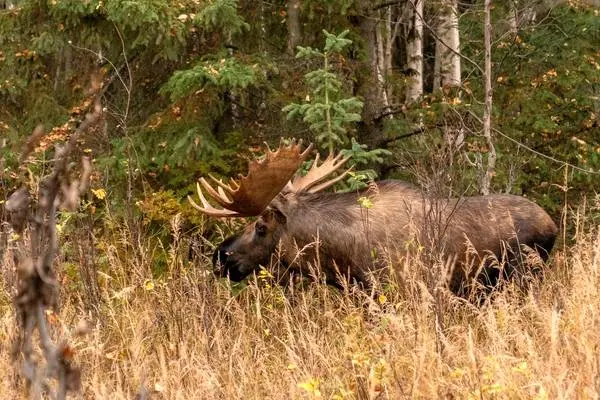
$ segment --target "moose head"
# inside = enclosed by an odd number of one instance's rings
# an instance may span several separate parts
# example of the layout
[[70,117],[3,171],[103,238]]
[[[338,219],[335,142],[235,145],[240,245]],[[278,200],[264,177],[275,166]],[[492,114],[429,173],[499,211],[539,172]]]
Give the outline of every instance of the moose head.
[[[272,256],[283,237],[288,237],[287,224],[299,196],[303,194],[315,194],[328,188],[345,177],[349,170],[332,179],[325,179],[345,164],[348,159],[339,154],[335,156],[329,155],[319,166],[319,156],[317,155],[306,175],[302,176],[296,173],[313,148],[312,143],[302,152],[302,140],[286,145],[282,142],[277,150],[273,151],[267,147],[266,155],[260,160],[249,161],[248,174],[240,177],[238,181],[231,179],[229,185],[209,175],[214,187],[203,177],[197,184],[197,190],[202,206],[198,205],[192,198],[188,196],[191,205],[204,214],[213,217],[258,217],[255,221],[247,226],[239,233],[226,239],[213,254],[213,265],[218,276],[227,277],[234,281],[241,281],[258,268],[269,264]],[[215,208],[207,200],[203,193],[202,187],[209,195],[221,208]]]

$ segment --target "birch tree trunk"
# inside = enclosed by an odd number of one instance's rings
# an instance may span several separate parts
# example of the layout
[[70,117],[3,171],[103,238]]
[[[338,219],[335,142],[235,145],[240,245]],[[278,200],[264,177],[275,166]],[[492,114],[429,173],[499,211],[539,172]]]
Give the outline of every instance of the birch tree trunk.
[[491,23],[490,19],[491,5],[491,0],[485,0],[484,5],[484,33],[485,59],[484,76],[485,98],[483,116],[483,134],[486,139],[488,149],[487,158],[487,165],[485,170],[482,175],[480,191],[483,195],[488,195],[490,192],[491,181],[495,170],[496,155],[491,128],[492,94],[491,77]]
[[449,0],[447,1],[440,1],[440,16],[436,31],[436,43],[434,73],[434,88],[438,88],[446,86],[459,86],[461,83],[461,62],[460,57],[458,19],[457,0]]
[[0,9],[6,9],[10,10],[15,8],[17,0],[0,0]]
[[406,45],[407,61],[407,68],[409,72],[409,80],[406,90],[406,102],[411,103],[418,99],[423,93],[423,20],[422,22],[424,0],[408,0],[406,6],[406,32],[405,36],[407,39]]
[[[388,47],[386,42],[390,40],[391,22],[388,18],[380,18],[375,27],[376,61],[375,65],[378,90],[378,96],[380,97],[384,110],[381,111],[387,111],[389,108],[389,100],[386,86],[386,79],[388,75],[386,55],[386,51],[383,49]],[[386,13],[382,13],[383,15],[387,15]]]
[[288,32],[287,51],[288,54],[294,56],[296,52],[296,48],[301,42],[300,15],[300,0],[288,0],[287,3],[287,20],[286,18]]
[[391,73],[392,69],[392,47],[395,40],[396,36],[394,29],[392,28],[394,24],[393,18],[392,7],[388,6],[385,12],[385,34],[384,41],[385,39],[384,60],[384,68],[387,74]]
[[517,35],[518,33],[518,28],[519,24],[518,19],[518,8],[517,0],[510,0],[508,8],[509,8],[508,23],[509,29],[511,34],[513,35]]

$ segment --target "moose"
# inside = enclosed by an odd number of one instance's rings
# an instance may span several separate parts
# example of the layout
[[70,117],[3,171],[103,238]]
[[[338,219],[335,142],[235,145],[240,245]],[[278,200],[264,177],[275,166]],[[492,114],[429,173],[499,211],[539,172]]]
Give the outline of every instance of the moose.
[[[330,176],[349,159],[330,154],[320,165],[318,153],[304,177],[296,172],[312,150],[312,144],[302,151],[302,140],[286,145],[282,141],[275,152],[268,148],[263,159],[250,161],[247,175],[226,183],[209,175],[214,187],[203,177],[196,183],[201,206],[188,196],[191,205],[205,215],[213,217],[258,217],[240,232],[226,239],[212,255],[216,275],[239,282],[262,266],[269,266],[275,253],[279,255],[281,265],[290,270],[307,273],[317,268],[328,283],[338,286],[344,279],[370,287],[371,280],[377,276],[385,277],[394,261],[401,261],[410,242],[423,247],[437,247],[450,265],[447,281],[449,288],[456,293],[461,293],[479,277],[486,277],[485,285],[495,285],[501,274],[516,270],[512,266],[524,254],[536,254],[545,262],[554,244],[558,227],[543,209],[524,197],[505,194],[456,198],[429,199],[420,188],[399,180],[386,180],[371,184],[369,188],[358,192],[332,193],[324,191],[348,175],[350,168],[335,178]],[[202,187],[220,207],[213,207],[203,194]],[[431,240],[431,224],[438,224],[437,236]],[[496,260],[506,259],[508,253],[511,262],[502,263]]]

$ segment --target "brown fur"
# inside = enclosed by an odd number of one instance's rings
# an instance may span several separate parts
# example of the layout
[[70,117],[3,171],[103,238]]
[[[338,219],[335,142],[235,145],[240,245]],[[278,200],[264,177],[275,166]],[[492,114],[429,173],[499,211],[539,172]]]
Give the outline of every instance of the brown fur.
[[[382,181],[365,192],[340,194],[332,193],[282,193],[273,200],[265,212],[239,235],[227,240],[214,255],[224,264],[221,273],[241,278],[252,272],[260,264],[265,266],[279,245],[284,263],[292,268],[307,271],[310,264],[319,264],[328,281],[335,282],[338,273],[360,282],[367,283],[369,273],[387,273],[390,253],[396,256],[395,260],[401,259],[411,243],[419,243],[430,250],[436,250],[446,258],[454,259],[456,267],[450,281],[450,287],[457,293],[472,276],[471,267],[477,267],[488,254],[500,259],[506,246],[518,255],[521,244],[536,250],[544,260],[552,248],[557,232],[557,227],[548,215],[537,205],[522,197],[510,195],[496,195],[434,200],[427,199],[421,190],[401,181]],[[367,197],[373,205],[369,207],[361,206],[359,197]],[[257,234],[257,225],[260,233],[265,232],[264,237]]]

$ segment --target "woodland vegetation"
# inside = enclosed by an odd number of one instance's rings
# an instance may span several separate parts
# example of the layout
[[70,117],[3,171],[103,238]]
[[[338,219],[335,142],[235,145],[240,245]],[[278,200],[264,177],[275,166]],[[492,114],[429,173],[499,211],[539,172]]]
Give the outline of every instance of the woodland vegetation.
[[[86,398],[542,398],[596,398],[599,392],[600,229],[600,6],[596,0],[467,0],[301,0],[275,1],[213,0],[0,0],[0,388],[6,398],[74,395]],[[560,224],[561,238],[542,278],[528,294],[511,287],[494,294],[479,308],[443,290],[433,281],[425,259],[406,260],[404,284],[381,287],[375,297],[351,287],[343,291],[316,284],[277,286],[267,268],[239,286],[211,276],[210,255],[221,239],[242,226],[244,221],[214,221],[197,214],[186,199],[202,175],[229,177],[245,171],[247,159],[261,155],[263,141],[273,145],[282,137],[314,142],[320,153],[343,151],[355,169],[335,190],[356,191],[375,179],[400,178],[417,184],[434,197],[506,192],[526,196],[542,206]]]

